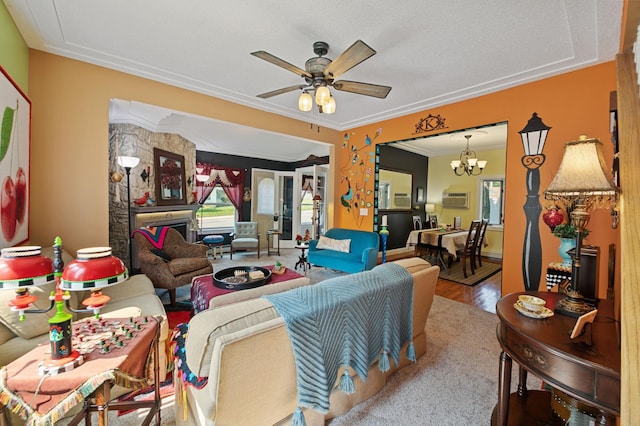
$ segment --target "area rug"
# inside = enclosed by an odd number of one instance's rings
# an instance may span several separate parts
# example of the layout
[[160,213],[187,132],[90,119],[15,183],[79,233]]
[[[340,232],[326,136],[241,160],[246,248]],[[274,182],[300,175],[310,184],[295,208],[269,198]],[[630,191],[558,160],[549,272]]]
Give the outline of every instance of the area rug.
[[167,312],[168,325],[170,330],[173,330],[178,324],[188,322],[191,317],[191,313],[189,309],[184,311],[175,311]]
[[[131,392],[117,399],[119,402],[126,401],[151,401],[155,398],[154,391],[154,387],[150,385],[150,387],[136,391]],[[160,388],[160,398],[163,399],[168,397],[174,395],[173,377],[170,373],[164,382],[161,383]],[[117,415],[122,416],[137,410],[133,409],[128,410],[118,410]]]
[[464,277],[461,260],[460,262],[454,262],[448,271],[441,269],[439,276],[440,279],[451,281],[462,284],[472,286],[477,284],[497,273],[502,269],[501,264],[484,261],[482,267],[475,269],[475,274],[471,274],[470,268],[467,264],[467,278]]

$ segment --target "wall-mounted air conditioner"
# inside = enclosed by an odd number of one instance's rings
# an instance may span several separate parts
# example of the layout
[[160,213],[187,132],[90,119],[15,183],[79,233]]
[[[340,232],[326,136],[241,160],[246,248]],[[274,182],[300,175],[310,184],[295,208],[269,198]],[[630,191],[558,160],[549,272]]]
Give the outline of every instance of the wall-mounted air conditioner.
[[395,207],[398,208],[410,208],[411,206],[411,197],[406,193],[394,193],[393,196],[393,202]]
[[442,200],[442,208],[462,208],[469,209],[469,192],[444,192]]

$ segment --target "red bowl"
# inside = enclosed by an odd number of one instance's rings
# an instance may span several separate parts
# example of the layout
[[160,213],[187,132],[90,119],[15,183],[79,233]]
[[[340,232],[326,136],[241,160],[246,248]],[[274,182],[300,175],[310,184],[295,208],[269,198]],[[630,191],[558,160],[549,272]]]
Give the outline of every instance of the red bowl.
[[[41,285],[54,280],[53,274],[54,270],[52,259],[42,255],[40,246],[21,246],[2,249],[0,259],[0,288],[10,288],[28,285]],[[34,280],[29,283],[30,279]]]
[[[66,290],[81,290],[91,288],[103,287],[118,283],[128,278],[128,271],[124,264],[119,258],[112,255],[110,247],[95,247],[78,250],[76,259],[70,262],[65,268],[62,275],[62,288]],[[73,286],[75,282],[80,286]]]

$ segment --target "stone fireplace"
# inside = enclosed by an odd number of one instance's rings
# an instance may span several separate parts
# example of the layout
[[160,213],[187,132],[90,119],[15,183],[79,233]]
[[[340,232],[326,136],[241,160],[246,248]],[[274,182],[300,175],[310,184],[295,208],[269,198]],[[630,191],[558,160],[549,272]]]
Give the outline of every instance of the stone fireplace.
[[[127,219],[127,177],[123,175],[120,180],[109,179],[109,244],[112,248],[112,252],[130,266],[133,274],[138,269],[135,259],[135,247],[132,247],[132,263],[129,258],[129,243],[134,241],[130,239],[128,224],[130,223],[131,232],[139,227],[150,226],[171,226],[180,231],[188,242],[194,242],[196,237],[192,229],[198,204],[188,204],[193,202],[196,145],[177,134],[158,133],[133,124],[119,123],[110,123],[109,128],[109,147],[110,177],[116,171],[124,175],[124,169],[117,164],[117,156],[122,155],[139,157],[140,163],[130,172],[131,217]],[[184,163],[186,184],[185,204],[162,206],[157,206],[153,200],[156,198],[153,147],[184,156]],[[136,199],[145,200],[141,204],[135,203]]]

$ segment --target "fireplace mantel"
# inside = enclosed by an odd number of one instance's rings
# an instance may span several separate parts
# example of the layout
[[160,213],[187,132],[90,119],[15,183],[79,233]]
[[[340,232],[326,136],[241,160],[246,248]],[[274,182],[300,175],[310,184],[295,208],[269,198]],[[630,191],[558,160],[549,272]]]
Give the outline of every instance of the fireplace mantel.
[[142,227],[186,225],[185,239],[189,242],[195,242],[195,232],[192,231],[192,222],[195,218],[196,211],[201,207],[199,204],[158,206],[142,207],[132,207],[130,220],[133,230]]
[[194,212],[198,210],[201,206],[200,204],[187,204],[183,205],[156,206],[139,207],[137,206],[132,206],[131,209],[132,214],[152,213],[163,212],[169,212],[185,210],[191,210]]

